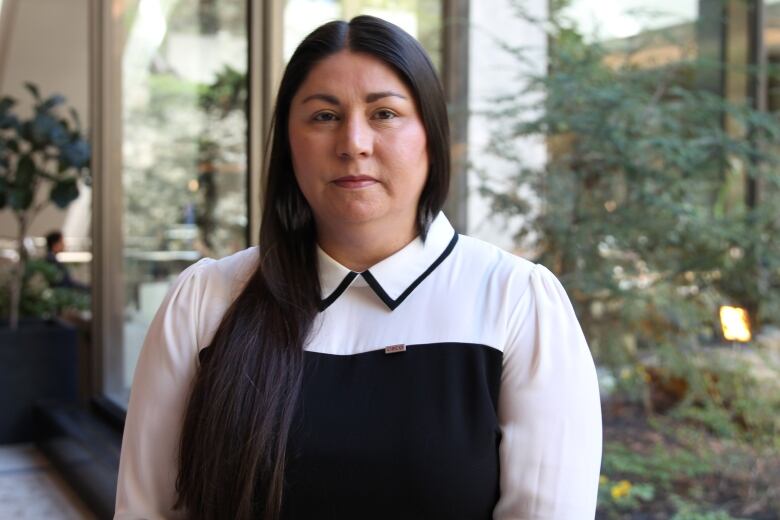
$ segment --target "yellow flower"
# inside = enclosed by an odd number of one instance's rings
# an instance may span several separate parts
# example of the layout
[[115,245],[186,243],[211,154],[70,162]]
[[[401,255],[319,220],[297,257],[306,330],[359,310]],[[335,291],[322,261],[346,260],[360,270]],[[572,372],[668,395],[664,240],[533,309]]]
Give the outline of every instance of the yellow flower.
[[605,475],[600,475],[599,482],[600,485],[605,485],[608,481],[609,480],[607,476]]
[[611,488],[611,495],[614,500],[617,500],[626,496],[630,493],[632,486],[630,482],[626,480],[622,480]]

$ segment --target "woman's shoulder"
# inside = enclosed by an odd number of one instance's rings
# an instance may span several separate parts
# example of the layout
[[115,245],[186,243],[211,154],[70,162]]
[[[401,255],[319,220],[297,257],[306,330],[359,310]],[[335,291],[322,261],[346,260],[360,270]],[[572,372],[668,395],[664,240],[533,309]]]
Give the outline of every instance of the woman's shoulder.
[[194,269],[203,282],[201,283],[216,283],[224,286],[243,285],[251,276],[257,266],[258,258],[258,246],[252,246],[218,259],[207,257],[200,260],[191,266],[189,269]]
[[[471,278],[486,283],[500,287],[503,294],[511,301],[521,299],[526,299],[533,293],[542,290],[546,291],[554,287],[557,292],[560,283],[556,275],[543,265],[524,257],[520,254],[507,251],[496,245],[474,237],[463,235],[459,235],[459,268]],[[474,273],[482,273],[483,277],[475,277]]]
[[241,291],[255,270],[258,260],[258,247],[250,247],[227,256],[217,259],[207,257],[200,260],[183,271],[177,279],[171,293],[179,296],[177,304],[186,307],[185,314],[194,315],[197,323],[197,342],[200,349],[209,342],[223,315]]
[[519,254],[507,251],[496,245],[468,235],[460,235],[458,245],[460,260],[464,263],[464,267],[475,272],[489,272],[499,276],[503,276],[515,278],[528,278],[539,265]]
[[181,284],[194,283],[205,289],[225,289],[230,293],[238,287],[242,287],[253,273],[258,262],[258,249],[256,245],[220,258],[205,257],[192,264],[180,274],[177,283]]

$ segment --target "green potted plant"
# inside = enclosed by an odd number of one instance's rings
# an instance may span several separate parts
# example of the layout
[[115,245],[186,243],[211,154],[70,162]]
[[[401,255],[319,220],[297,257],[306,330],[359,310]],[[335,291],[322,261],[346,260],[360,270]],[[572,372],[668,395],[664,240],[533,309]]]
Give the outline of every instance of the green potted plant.
[[76,334],[73,328],[51,320],[61,307],[78,301],[83,308],[85,301],[74,298],[64,289],[51,287],[57,282],[44,264],[30,259],[24,242],[31,224],[43,209],[50,204],[66,209],[79,196],[79,181],[89,182],[90,146],[81,127],[78,115],[74,109],[64,110],[65,98],[59,94],[43,98],[33,83],[25,83],[34,101],[32,115],[23,118],[15,111],[16,101],[8,96],[0,98],[0,211],[9,210],[16,221],[16,249],[18,258],[7,272],[0,274],[0,384],[0,443],[32,440],[35,433],[33,410],[35,403],[47,399],[76,400],[78,387]]

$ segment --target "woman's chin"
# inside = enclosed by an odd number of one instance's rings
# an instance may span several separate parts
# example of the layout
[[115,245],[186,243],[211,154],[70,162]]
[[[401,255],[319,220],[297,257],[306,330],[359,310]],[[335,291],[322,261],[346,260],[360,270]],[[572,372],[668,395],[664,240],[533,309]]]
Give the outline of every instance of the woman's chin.
[[381,220],[388,215],[387,209],[378,204],[355,201],[351,201],[350,203],[337,206],[331,209],[326,216],[328,227],[335,229],[342,225],[347,226],[366,224]]

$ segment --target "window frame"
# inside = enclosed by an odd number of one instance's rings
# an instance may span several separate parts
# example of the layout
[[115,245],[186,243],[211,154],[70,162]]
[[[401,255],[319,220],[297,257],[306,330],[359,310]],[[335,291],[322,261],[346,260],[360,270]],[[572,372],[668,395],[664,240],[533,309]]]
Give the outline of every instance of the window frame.
[[[118,420],[123,420],[124,405],[111,398],[121,384],[124,304],[124,284],[116,282],[122,279],[123,265],[122,212],[115,209],[122,207],[123,194],[121,173],[123,136],[121,118],[121,50],[124,37],[121,16],[127,0],[89,0],[89,90],[94,109],[90,116],[93,153],[91,163],[93,173],[92,200],[92,244],[93,316],[91,328],[91,378],[89,385],[92,402]],[[262,172],[265,160],[265,145],[270,135],[274,95],[283,71],[283,19],[285,0],[246,1],[248,50],[247,167],[247,214],[246,244],[258,245],[262,192]],[[469,0],[442,0],[442,79],[449,106],[461,107],[453,116],[453,181],[447,211],[459,231],[465,231],[467,178],[466,149],[468,121],[468,31],[463,30],[467,24]]]

